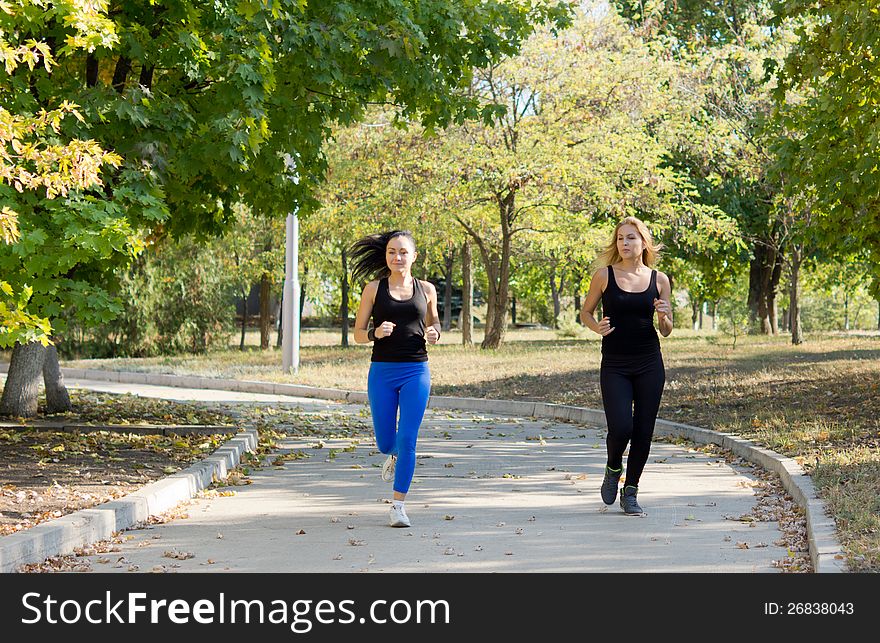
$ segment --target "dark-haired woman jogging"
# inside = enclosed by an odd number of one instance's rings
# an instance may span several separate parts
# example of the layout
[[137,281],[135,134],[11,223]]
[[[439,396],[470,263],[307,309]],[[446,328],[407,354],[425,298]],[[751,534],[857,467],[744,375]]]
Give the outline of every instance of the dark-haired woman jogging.
[[[656,312],[659,330],[665,338],[673,331],[673,324],[670,300],[670,281],[664,273],[652,270],[662,246],[655,244],[646,225],[636,217],[627,217],[616,226],[612,239],[597,261],[600,268],[594,274],[581,311],[581,319],[588,327],[602,336],[602,358],[600,370],[600,384],[607,426],[607,462],[600,495],[607,506],[614,503],[623,469],[623,455],[628,443],[630,449],[626,467],[625,484],[620,496],[620,506],[627,515],[640,515],[644,512],[636,500],[640,478],[648,457],[656,419],[665,382],[665,370],[653,319]],[[597,322],[593,315],[600,299],[603,305],[603,318]]]
[[377,445],[380,451],[388,456],[382,468],[382,480],[394,480],[390,523],[391,527],[411,527],[411,522],[405,511],[404,501],[413,477],[416,459],[415,449],[418,433],[430,395],[430,375],[426,343],[435,344],[440,338],[440,329],[436,290],[431,283],[412,277],[411,268],[417,256],[413,235],[409,232],[398,230],[366,236],[352,246],[352,280],[371,279],[364,289],[355,322],[354,335],[356,343],[374,342],[367,387]]

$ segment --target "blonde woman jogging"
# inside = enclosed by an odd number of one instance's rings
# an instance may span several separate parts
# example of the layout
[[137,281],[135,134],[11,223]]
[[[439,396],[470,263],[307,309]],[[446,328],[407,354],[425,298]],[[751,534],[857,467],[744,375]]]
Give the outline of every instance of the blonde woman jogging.
[[[623,454],[629,444],[624,487],[620,494],[620,506],[627,515],[640,515],[644,513],[637,500],[640,479],[649,454],[656,419],[665,382],[665,371],[658,338],[653,322],[655,314],[660,332],[666,338],[673,330],[669,277],[653,268],[662,245],[655,243],[646,225],[637,217],[627,217],[618,224],[608,245],[596,261],[600,267],[594,274],[581,311],[581,321],[602,337],[602,357],[600,371],[600,383],[607,428],[607,461],[600,495],[608,506],[615,502],[623,469]],[[594,314],[600,299],[604,317],[597,321]]]

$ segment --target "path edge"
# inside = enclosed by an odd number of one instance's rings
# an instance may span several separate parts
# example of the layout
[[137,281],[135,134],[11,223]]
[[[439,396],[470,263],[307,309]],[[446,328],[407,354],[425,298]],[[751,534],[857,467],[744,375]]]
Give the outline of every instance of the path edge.
[[[796,461],[739,436],[685,424],[658,419],[655,426],[655,435],[684,438],[699,444],[715,444],[779,476],[785,489],[805,512],[810,556],[815,573],[846,573],[845,554],[837,536],[834,519],[827,513],[825,502],[818,497],[813,481]],[[201,389],[225,390],[239,392],[297,396],[355,403],[368,403],[367,392],[252,380],[240,380],[143,372],[113,371],[101,369],[61,368],[65,378]],[[428,408],[484,412],[525,417],[543,418],[605,425],[604,411],[589,408],[543,402],[438,396],[431,395]],[[0,538],[0,572],[8,571],[5,540],[35,531],[41,524],[25,532]],[[85,512],[97,512],[122,499],[88,510],[84,510],[45,524],[49,526]],[[87,529],[99,519],[95,517],[78,518],[80,532]],[[131,504],[140,506],[144,501],[138,495],[148,487],[162,483],[166,478],[125,497],[133,497]],[[47,535],[43,540],[51,542],[58,537]],[[8,364],[0,364],[0,372],[5,372]],[[72,547],[67,551],[46,554],[50,556],[72,551]]]

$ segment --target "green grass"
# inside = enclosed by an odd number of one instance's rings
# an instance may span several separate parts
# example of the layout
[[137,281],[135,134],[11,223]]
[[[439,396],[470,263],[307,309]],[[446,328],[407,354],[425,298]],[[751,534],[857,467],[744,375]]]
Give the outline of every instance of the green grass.
[[[659,417],[742,435],[798,460],[812,476],[835,518],[851,570],[880,572],[880,335],[811,334],[803,345],[793,348],[788,337],[740,336],[735,343],[727,335],[679,330],[661,341],[668,378]],[[444,333],[442,344],[429,349],[434,395],[536,400],[601,408],[598,378],[600,347],[598,335],[582,339],[561,339],[551,330],[520,330],[509,333],[507,343],[494,352],[461,346],[457,332]],[[253,345],[244,352],[234,349],[193,356],[68,362],[64,365],[287,382],[365,391],[369,359],[369,346],[340,347],[338,332],[308,330],[302,334],[301,368],[296,375],[282,373],[280,350],[261,351]]]

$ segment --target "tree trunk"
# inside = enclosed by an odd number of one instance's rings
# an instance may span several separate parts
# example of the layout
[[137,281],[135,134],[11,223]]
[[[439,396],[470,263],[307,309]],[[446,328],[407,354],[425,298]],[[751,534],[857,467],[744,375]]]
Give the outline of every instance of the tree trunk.
[[99,75],[99,63],[97,57],[92,53],[88,53],[86,61],[86,86],[90,88],[95,87],[97,83]]
[[240,348],[241,352],[245,350],[245,344],[247,323],[248,313],[248,301],[247,292],[243,292],[242,297],[243,308],[241,325]]
[[581,301],[581,297],[579,293],[574,294],[574,302],[575,320],[577,324],[583,325],[580,319]]
[[265,350],[269,348],[269,307],[270,285],[269,274],[263,273],[261,277],[260,288],[260,318],[261,350]]
[[517,323],[517,317],[516,298],[514,295],[511,299],[511,324],[515,327]]
[[779,252],[770,248],[764,243],[756,243],[753,249],[754,257],[750,263],[749,288],[748,302],[750,326],[764,334],[772,334],[776,326],[775,321],[771,321],[771,316],[775,314],[775,304],[776,292],[781,274],[781,256]]
[[65,385],[59,362],[56,345],[52,345],[46,348],[43,372],[47,404],[46,413],[60,413],[73,410],[68,391]]
[[452,280],[454,264],[454,256],[455,252],[454,247],[449,249],[445,255],[445,269],[444,278],[445,282],[444,289],[444,300],[442,326],[443,332],[451,330],[452,314]]
[[698,330],[698,320],[699,316],[698,303],[692,299],[691,303],[692,311],[692,328],[694,331]]
[[845,291],[844,296],[844,330],[847,331],[849,330],[849,293]]
[[46,350],[44,346],[38,342],[33,342],[23,345],[17,343],[13,349],[2,397],[0,401],[0,415],[19,417],[31,417],[37,414],[40,378],[45,360]]
[[469,243],[466,239],[462,246],[462,302],[461,321],[462,341],[463,345],[468,346],[473,345],[473,295],[472,262],[471,251]]
[[347,251],[344,247],[341,254],[342,268],[341,295],[340,313],[342,326],[341,344],[344,348],[349,346],[349,312],[348,308],[349,290],[347,259]]
[[703,328],[703,320],[704,312],[706,308],[706,302],[702,302],[699,309],[699,315],[698,330],[702,330]]
[[799,345],[803,342],[799,304],[799,271],[802,260],[801,248],[796,245],[792,248],[791,259],[790,291],[789,304],[789,315],[792,344]]
[[774,263],[770,278],[770,283],[767,292],[767,306],[772,336],[778,334],[778,314],[777,291],[782,274],[783,260],[783,256],[779,251],[774,254]]
[[511,234],[511,221],[515,212],[515,192],[511,192],[499,202],[502,246],[500,256],[497,256],[497,263],[494,270],[490,270],[489,262],[487,260],[487,269],[490,279],[488,310],[491,311],[488,317],[485,337],[481,345],[482,348],[498,348],[504,340],[507,322],[507,311],[509,296]]
[[116,91],[120,94],[124,92],[126,80],[132,68],[132,60],[125,56],[120,56],[117,60],[111,84]]
[[562,287],[562,278],[557,286],[556,277],[556,266],[554,266],[551,271],[550,278],[551,296],[552,294],[554,318],[553,329],[559,329],[559,316],[561,311],[560,306],[560,291]]
[[283,334],[283,322],[282,318],[283,304],[283,288],[282,290],[282,295],[277,306],[276,311],[277,336],[276,343],[276,347],[279,348],[282,346]]
[[303,312],[306,299],[306,287],[308,272],[308,265],[304,263],[303,270],[303,278],[300,284],[300,295],[299,310],[300,322],[302,319]]
[[718,300],[713,301],[712,318],[712,330],[715,331],[717,330],[717,312]]

